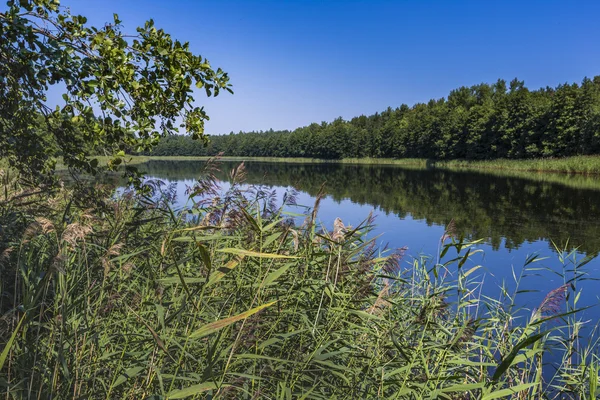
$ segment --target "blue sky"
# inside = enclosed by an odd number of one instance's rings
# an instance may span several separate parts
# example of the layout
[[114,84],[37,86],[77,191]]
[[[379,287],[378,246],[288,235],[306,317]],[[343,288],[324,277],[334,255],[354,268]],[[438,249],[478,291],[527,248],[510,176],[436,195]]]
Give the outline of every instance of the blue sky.
[[518,77],[531,88],[581,81],[584,76],[600,75],[600,1],[315,1],[93,0],[62,0],[61,4],[86,17],[95,25],[110,21],[115,11],[124,22],[125,31],[135,32],[135,27],[150,18],[176,38],[190,43],[193,51],[208,58],[213,66],[229,72],[235,95],[223,94],[213,100],[197,95],[198,104],[204,105],[211,118],[206,127],[208,133],[219,134],[242,130],[293,129],[313,122],[330,121],[340,116],[346,119],[406,103],[410,105],[445,96],[455,87]]

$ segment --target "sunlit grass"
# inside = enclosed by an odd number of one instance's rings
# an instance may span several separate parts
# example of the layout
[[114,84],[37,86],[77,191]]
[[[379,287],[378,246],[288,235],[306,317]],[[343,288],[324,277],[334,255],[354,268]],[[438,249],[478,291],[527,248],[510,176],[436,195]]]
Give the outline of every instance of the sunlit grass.
[[435,162],[436,166],[450,169],[465,168],[472,169],[525,171],[566,173],[575,174],[600,174],[600,156],[575,156],[573,157],[514,160],[504,159],[484,161],[453,160],[447,161],[439,161]]

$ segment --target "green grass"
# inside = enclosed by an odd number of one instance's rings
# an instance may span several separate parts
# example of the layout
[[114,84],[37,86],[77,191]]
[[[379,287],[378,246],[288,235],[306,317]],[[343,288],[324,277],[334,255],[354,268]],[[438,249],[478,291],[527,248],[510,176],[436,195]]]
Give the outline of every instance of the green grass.
[[[329,160],[306,158],[249,157],[224,157],[220,160],[227,161],[277,162],[288,163],[334,163],[380,165],[393,165],[424,168],[429,167],[441,168],[453,170],[474,169],[479,170],[537,172],[547,172],[592,175],[600,174],[600,156],[580,156],[561,158],[554,158],[521,160],[503,159],[484,161],[455,160],[443,161],[420,159],[352,158],[338,160]],[[210,157],[160,156],[128,156],[124,159],[131,165],[141,164],[153,160],[190,161],[207,161]],[[97,157],[102,165],[108,163],[109,157]],[[64,167],[59,162],[59,168]]]
[[[218,158],[222,161],[229,162],[240,162],[244,161],[259,162],[303,163],[331,163],[335,164],[339,163],[356,164],[393,165],[401,165],[425,167],[428,161],[424,159],[389,159],[367,158],[357,158],[337,160],[332,160],[308,158],[262,157],[232,157],[225,156]],[[153,160],[172,161],[206,161],[214,157],[205,157],[201,156],[197,157],[189,156],[127,156],[123,159],[130,165],[136,165],[145,163]],[[100,165],[106,165],[110,158],[105,156],[94,157],[99,160]],[[63,164],[59,162],[58,168],[64,168]]]
[[501,170],[518,171],[547,172],[577,174],[586,174],[593,175],[600,174],[600,156],[576,156],[574,157],[537,159],[519,160],[512,160],[504,159],[485,161],[468,161],[462,160],[440,161],[435,163],[436,167],[452,169],[463,169]]
[[[476,244],[457,241],[451,225],[440,241],[440,256],[411,260],[378,251],[370,235],[371,219],[354,229],[337,220],[333,227],[321,227],[315,218],[319,200],[303,216],[304,224],[290,224],[284,206],[264,192],[243,189],[243,168],[233,170],[231,191],[215,198],[214,177],[208,164],[182,213],[172,211],[169,190],[155,185],[148,188],[155,196],[129,194],[113,199],[112,192],[64,187],[48,197],[2,176],[0,219],[5,233],[0,244],[2,260],[0,341],[2,345],[0,394],[7,398],[166,399],[191,398],[233,399],[428,398],[462,399],[481,398],[593,398],[597,397],[598,362],[593,341],[588,348],[577,341],[583,325],[577,318],[577,283],[586,273],[575,254],[558,250],[563,267],[560,280],[571,283],[548,294],[536,311],[520,311],[515,293],[529,289],[519,286],[524,276],[537,273],[537,258],[529,258],[516,278],[513,292],[504,289],[502,299],[481,298],[482,271],[469,260]],[[550,366],[550,353],[559,358]]]

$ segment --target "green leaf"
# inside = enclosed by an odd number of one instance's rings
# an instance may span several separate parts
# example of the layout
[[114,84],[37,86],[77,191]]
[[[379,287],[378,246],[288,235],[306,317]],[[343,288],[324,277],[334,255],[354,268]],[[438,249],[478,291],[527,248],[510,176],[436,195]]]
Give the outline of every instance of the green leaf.
[[478,266],[473,267],[466,272],[465,272],[463,276],[466,277],[467,277],[474,272],[483,267],[480,265],[476,265]]
[[[166,278],[162,278],[158,280],[161,283],[165,285],[171,285],[178,284],[182,283],[182,279],[179,277],[170,277]],[[185,284],[193,284],[202,283],[206,282],[206,278],[188,277],[184,277],[183,280]]]
[[267,286],[273,283],[290,268],[293,264],[289,263],[272,272],[265,278],[264,285]]
[[513,387],[496,391],[483,396],[480,400],[489,400],[508,397],[520,392],[532,388],[540,383],[535,382],[533,383],[521,384]]
[[511,366],[514,359],[517,355],[519,351],[523,348],[532,344],[542,339],[548,332],[546,331],[541,333],[531,336],[525,339],[516,345],[512,350],[501,362],[498,366],[492,378],[493,381],[498,381],[504,372]]
[[[196,395],[210,390],[214,390],[218,389],[217,385],[211,381],[191,386],[184,389],[174,390],[167,394],[167,399],[181,399]],[[222,388],[230,386],[231,385],[221,385]]]
[[465,392],[473,390],[482,389],[486,386],[484,382],[478,382],[480,383],[462,384],[456,385],[449,387],[440,389],[440,392],[444,393],[453,392]]
[[460,261],[458,264],[458,269],[461,269],[465,263],[468,259],[471,252],[471,249],[468,249],[467,253],[465,255]]
[[244,312],[240,314],[217,321],[209,324],[197,330],[189,335],[190,338],[200,338],[209,335],[218,331],[223,328],[232,324],[238,321],[245,319],[254,314],[276,303],[275,301],[268,303]]
[[116,380],[112,386],[112,388],[115,388],[120,385],[127,381],[129,379],[134,378],[142,371],[146,369],[145,367],[137,366],[138,367],[133,367],[128,369],[122,373],[120,373],[118,378]]
[[216,271],[211,274],[208,281],[206,285],[208,287],[214,284],[222,279],[225,275],[238,266],[244,257],[242,256],[228,262],[225,266],[221,267]]
[[272,234],[265,238],[263,243],[262,246],[263,249],[268,247],[271,243],[282,235],[282,232],[277,232],[273,234]]
[[[172,239],[173,241],[184,242],[197,242],[212,241],[221,239],[225,238],[225,236],[221,234],[214,234],[212,235],[203,235],[195,237],[189,236],[185,236],[177,237]],[[240,236],[227,236],[227,239],[235,239],[240,238]]]
[[25,318],[26,314],[23,314],[23,315],[20,320],[8,341],[5,345],[4,349],[0,355],[0,371],[2,370],[5,362],[14,342],[16,337],[23,322]]
[[264,253],[247,250],[234,248],[225,248],[217,250],[219,252],[233,254],[243,256],[262,258],[283,259],[297,259],[300,257],[283,255],[278,254]]
[[148,248],[143,248],[135,252],[122,255],[115,257],[110,260],[112,262],[122,262],[129,259],[130,258],[148,251]]

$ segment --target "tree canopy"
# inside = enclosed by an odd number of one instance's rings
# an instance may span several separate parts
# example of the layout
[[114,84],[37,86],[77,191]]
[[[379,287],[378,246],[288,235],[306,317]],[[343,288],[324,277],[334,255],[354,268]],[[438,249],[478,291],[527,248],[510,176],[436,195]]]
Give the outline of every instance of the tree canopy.
[[315,123],[289,131],[261,131],[210,137],[211,143],[207,148],[195,145],[189,138],[173,136],[162,140],[152,154],[159,155],[213,155],[221,152],[230,156],[301,157],[329,159],[370,157],[379,158],[477,159],[559,157],[600,153],[600,76],[590,79],[584,79],[581,84],[565,84],[533,90],[528,89],[523,82],[516,79],[508,83],[502,79],[490,85],[484,83],[451,91],[447,97],[411,106],[404,104],[369,116],[361,115],[346,121],[339,117],[331,122]]
[[[214,70],[206,58],[192,53],[189,44],[176,40],[149,20],[132,35],[122,32],[122,22],[115,13],[113,21],[101,27],[90,26],[85,16],[73,15],[56,0],[9,0],[4,10],[0,9],[0,158],[8,159],[11,165],[30,176],[39,177],[53,172],[56,157],[61,156],[67,166],[90,172],[96,172],[97,161],[89,157],[100,149],[114,156],[111,166],[117,165],[126,151],[149,151],[157,144],[160,138],[176,132],[182,128],[195,139],[205,139],[204,124],[208,117],[204,109],[194,103],[193,87],[204,90],[207,96],[216,96],[223,90],[231,92],[228,75],[220,69]],[[63,91],[61,104],[51,107],[48,96],[49,89]]]

